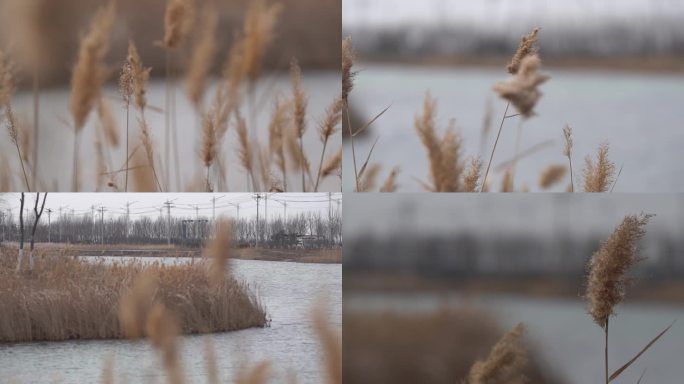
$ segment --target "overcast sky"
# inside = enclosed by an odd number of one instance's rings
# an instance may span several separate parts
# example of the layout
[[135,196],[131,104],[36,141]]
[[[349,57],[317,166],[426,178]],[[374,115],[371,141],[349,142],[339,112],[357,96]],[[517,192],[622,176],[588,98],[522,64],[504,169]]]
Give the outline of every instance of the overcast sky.
[[684,14],[684,1],[675,0],[521,0],[375,0],[343,0],[343,27],[348,28],[361,25],[370,26],[393,25],[413,23],[455,22],[461,20],[480,22],[492,27],[502,24],[509,24],[518,19],[526,19],[532,17],[543,18],[546,24],[553,22],[576,21],[586,22],[591,19],[614,18],[629,19],[663,15]]
[[[49,193],[45,208],[53,210],[53,218],[57,216],[61,206],[65,214],[73,209],[75,214],[90,215],[92,207],[105,207],[105,217],[125,214],[126,204],[131,202],[130,211],[132,217],[138,217],[143,215],[158,216],[166,200],[172,202],[171,215],[176,216],[195,216],[197,206],[200,216],[212,217],[212,199],[216,198],[216,216],[224,215],[236,218],[238,204],[240,208],[240,219],[255,217],[257,208],[256,194],[250,193],[98,193]],[[327,216],[328,210],[328,193],[262,193],[261,196],[268,195],[268,218],[274,218],[284,215],[283,203],[287,203],[287,216],[303,212],[319,212]],[[16,218],[19,205],[19,194],[13,193],[0,194],[0,207],[5,214],[11,208]],[[332,210],[342,209],[342,197],[340,193],[332,193]],[[36,193],[27,193],[25,207],[33,209]],[[264,215],[265,206],[264,199],[259,199],[260,216]],[[162,211],[166,215],[166,207]]]

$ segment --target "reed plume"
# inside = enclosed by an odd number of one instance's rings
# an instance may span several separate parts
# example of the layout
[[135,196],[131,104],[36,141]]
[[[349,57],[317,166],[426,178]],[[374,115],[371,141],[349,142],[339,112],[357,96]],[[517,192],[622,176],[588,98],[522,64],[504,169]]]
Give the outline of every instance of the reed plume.
[[647,214],[627,215],[610,237],[604,241],[588,262],[587,269],[588,274],[587,279],[586,296],[589,313],[596,324],[603,328],[607,326],[609,317],[614,314],[614,307],[624,299],[627,282],[625,274],[633,265],[641,259],[638,253],[638,243],[645,233],[644,228],[654,215]]
[[520,44],[514,55],[511,60],[507,66],[507,71],[513,75],[517,74],[521,66],[521,63],[524,58],[530,56],[537,54],[539,47],[537,37],[538,33],[541,28],[537,27],[528,34],[522,37]]
[[152,137],[147,124],[144,118],[139,118],[138,122],[141,132],[140,138],[144,148],[147,158],[148,167],[152,170],[153,175],[157,190],[161,192],[161,187],[155,168],[154,153],[154,149]]
[[501,181],[501,192],[506,193],[514,192],[514,191],[513,168],[509,166],[505,169],[504,174]]
[[125,153],[126,153],[125,170],[124,192],[128,192],[128,178],[129,168],[128,164],[130,153],[129,149],[130,141],[129,137],[130,111],[130,103],[135,89],[134,80],[134,76],[131,62],[127,59],[122,66],[119,78],[119,93],[123,99],[126,113],[126,136]]
[[469,163],[466,169],[464,174],[463,185],[463,192],[477,192],[479,180],[481,176],[482,162],[479,158],[471,158]]
[[351,37],[348,37],[342,40],[342,98],[346,104],[347,102],[349,93],[352,91],[356,74],[352,69],[355,59],[355,54],[353,50]]
[[72,72],[70,109],[74,124],[75,131],[74,136],[74,142],[72,191],[79,191],[78,168],[79,136],[89,114],[100,97],[101,89],[109,73],[104,60],[109,47],[109,36],[115,20],[115,2],[111,0],[106,7],[99,9],[91,22],[88,33],[81,41],[78,56]]
[[216,32],[218,21],[216,10],[212,7],[207,5],[202,11],[200,20],[201,20],[199,32],[191,55],[186,78],[186,89],[189,98],[197,111],[201,111],[201,105],[206,86],[207,78],[212,68],[217,43],[216,40]]
[[399,169],[398,167],[394,167],[390,172],[388,176],[385,180],[382,187],[380,188],[380,192],[388,193],[392,192],[396,192],[397,188],[396,180],[397,174],[398,176]]
[[527,382],[522,371],[527,362],[527,354],[522,344],[522,339],[525,329],[523,324],[519,323],[496,343],[485,360],[479,360],[472,366],[468,376],[467,384],[521,384]]
[[321,177],[324,178],[334,174],[340,170],[342,162],[342,149],[339,149],[336,153],[327,160],[324,164],[321,171]]
[[574,186],[572,164],[572,151],[573,143],[572,134],[572,130],[570,126],[566,124],[567,125],[563,128],[564,142],[564,149],[563,154],[568,158],[569,164],[569,169],[571,181],[570,186],[570,192],[574,192]]
[[382,168],[380,164],[370,164],[365,170],[362,174],[361,181],[360,179],[361,189],[359,192],[368,192],[372,191],[375,187],[376,181],[379,174]]
[[420,139],[427,151],[430,165],[430,178],[431,184],[428,188],[434,192],[455,192],[460,190],[460,179],[463,169],[461,162],[461,138],[455,129],[455,121],[451,121],[443,138],[440,139],[437,134],[435,125],[436,113],[436,101],[428,91],[425,97],[421,114],[416,115],[414,125]]
[[609,144],[605,142],[599,145],[596,161],[595,163],[590,156],[585,157],[584,179],[584,192],[607,192],[614,179],[615,169],[615,165],[608,159]]
[[499,96],[509,101],[525,119],[534,115],[533,109],[543,94],[538,90],[538,86],[546,81],[551,77],[538,73],[539,69],[541,65],[541,61],[537,55],[530,55],[521,59],[519,70],[509,80],[498,83],[494,85],[493,90],[499,94]]
[[561,181],[567,172],[566,166],[561,164],[551,164],[544,169],[540,175],[539,182],[539,186],[543,189],[547,189],[557,183]]
[[118,147],[119,143],[119,134],[116,120],[113,114],[109,105],[103,97],[98,103],[98,117],[103,129],[106,138],[109,145],[113,147]]
[[324,353],[324,363],[326,370],[326,374],[327,378],[326,383],[331,384],[342,384],[342,341],[340,335],[337,334],[331,326],[326,316],[326,311],[321,301],[313,308],[312,319],[314,329],[318,337],[321,342]]
[[[290,74],[292,86],[293,102],[293,111],[292,116],[296,134],[299,144],[300,155],[302,159],[306,158],[303,148],[303,136],[306,130],[306,111],[308,102],[301,85],[301,69],[297,61],[293,59],[290,65]],[[301,180],[302,178],[302,192],[306,192],[305,177],[305,171],[302,167]]]
[[135,105],[140,115],[144,117],[144,111],[147,104],[146,93],[146,84],[149,78],[149,74],[152,68],[144,68],[134,42],[133,40],[129,40],[127,60],[131,72],[134,95]]
[[210,168],[214,161],[217,155],[217,142],[216,133],[215,118],[209,114],[204,114],[202,117],[202,127],[203,139],[202,144],[201,157],[206,169],[205,182],[206,180],[206,191],[208,192],[212,190],[209,177]]
[[319,126],[319,135],[320,139],[323,144],[319,166],[319,170],[317,176],[314,191],[317,192],[322,172],[324,157],[328,141],[331,136],[337,132],[339,123],[340,125],[342,114],[343,102],[341,98],[336,98],[330,106],[326,110],[326,114]]

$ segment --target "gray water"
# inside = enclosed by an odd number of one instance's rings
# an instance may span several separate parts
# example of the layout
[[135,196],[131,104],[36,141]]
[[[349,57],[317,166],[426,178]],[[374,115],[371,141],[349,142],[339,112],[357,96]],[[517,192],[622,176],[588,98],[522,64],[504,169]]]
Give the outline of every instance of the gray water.
[[[567,122],[572,128],[574,137],[573,162],[576,187],[579,183],[586,154],[595,156],[599,143],[610,142],[610,158],[618,168],[624,167],[614,192],[684,192],[684,164],[681,153],[684,142],[684,77],[680,74],[662,74],[592,70],[542,69],[553,77],[539,89],[544,93],[535,110],[538,114],[523,123],[520,145],[521,151],[546,140],[553,140],[553,144],[519,162],[515,177],[516,189],[525,185],[536,191],[540,172],[551,163],[568,164],[563,155],[563,128]],[[375,138],[380,137],[370,161],[383,164],[382,180],[393,166],[400,166],[399,187],[400,191],[419,191],[423,189],[416,180],[428,181],[428,163],[425,150],[414,130],[414,116],[421,111],[425,92],[429,89],[438,102],[438,130],[442,135],[450,119],[454,118],[465,141],[464,149],[467,156],[480,156],[487,161],[506,103],[490,91],[494,83],[508,78],[504,69],[448,68],[423,68],[361,63],[350,102],[368,119],[390,105],[390,109],[373,124],[373,133],[357,142],[357,158],[364,160]],[[496,152],[493,165],[500,164],[514,155],[517,132],[520,118],[506,119]],[[493,107],[492,130],[485,149],[481,150],[480,137],[488,97]],[[350,146],[345,142],[344,169],[352,169]],[[344,172],[344,184],[347,191],[353,189],[353,177],[350,172]],[[500,190],[501,172],[494,172],[494,190]],[[569,184],[568,180],[556,186],[555,191],[562,191]]]
[[[73,145],[73,131],[69,109],[70,90],[62,88],[41,91],[41,136],[39,144],[39,174],[51,189],[67,190],[71,188]],[[202,131],[197,114],[185,95],[184,82],[175,82],[177,110],[177,126],[179,153],[179,168],[182,181],[181,190],[185,190],[196,180],[203,180],[205,172],[201,159]],[[316,173],[322,148],[317,131],[317,124],[322,118],[327,107],[340,92],[340,78],[338,72],[324,71],[302,73],[302,86],[308,97],[307,120],[308,129],[304,137],[304,149],[312,164],[312,172]],[[284,73],[267,74],[257,83],[255,102],[258,111],[256,115],[259,141],[268,150],[268,126],[276,95],[290,97],[291,89],[289,75]],[[156,150],[159,178],[163,177],[164,152],[165,134],[164,114],[159,109],[164,107],[165,93],[165,84],[163,80],[152,80],[149,85],[147,94],[149,107],[146,111],[146,118]],[[82,131],[80,149],[81,191],[95,191],[96,174],[95,135],[98,119],[96,113],[92,113],[86,126]],[[224,139],[221,153],[225,160],[228,191],[245,191],[253,189],[247,184],[245,170],[239,165],[237,133],[232,123]],[[120,145],[108,156],[114,170],[121,168],[125,161],[125,109],[116,88],[108,85],[104,91],[120,130]],[[19,92],[13,100],[14,112],[27,123],[32,123],[32,93]],[[132,150],[140,135],[136,114],[131,106],[129,130]],[[0,150],[4,150],[16,171],[20,169],[15,157],[9,157],[15,153],[7,135],[0,139]],[[339,177],[329,177],[319,187],[319,191],[340,191]],[[341,135],[334,135],[330,139],[326,151],[330,156],[341,147]],[[300,191],[301,187],[295,174],[291,171],[288,190]],[[240,111],[250,127],[252,127],[249,104],[245,103]],[[214,94],[214,88],[210,86],[205,95],[205,106],[210,107]],[[15,183],[23,183],[18,171],[13,173]],[[123,190],[123,176],[116,179]],[[173,180],[175,165],[171,170]],[[172,183],[170,190],[177,190]],[[171,156],[171,164],[176,164]]]
[[[345,309],[412,311],[432,311],[446,304],[459,307],[465,302],[493,313],[503,329],[509,329],[519,322],[523,322],[528,327],[526,336],[535,352],[532,358],[541,359],[541,365],[570,384],[582,384],[599,382],[604,373],[603,362],[603,330],[593,322],[586,312],[584,302],[577,300],[531,298],[518,296],[507,296],[463,297],[457,294],[449,295],[446,302],[444,294],[357,294],[345,293]],[[617,308],[618,315],[610,323],[610,348],[609,365],[611,372],[624,364],[643,348],[650,340],[675,320],[684,318],[684,307],[666,304],[633,304],[625,303]],[[643,369],[647,369],[642,382],[657,383],[680,383],[683,371],[681,358],[684,354],[684,328],[678,321],[669,331],[617,379],[615,383],[636,383]]]
[[[273,382],[282,382],[293,371],[300,383],[320,383],[323,377],[322,352],[310,321],[312,307],[321,295],[327,299],[328,319],[335,328],[341,329],[342,314],[341,301],[342,265],[333,265],[241,260],[233,260],[234,272],[238,278],[245,280],[257,293],[271,320],[271,326],[210,335],[216,352],[220,378],[225,382],[230,382],[236,371],[243,367],[250,367],[263,360],[270,360],[275,377]],[[0,382],[37,383],[49,382],[72,383],[98,382],[107,356],[113,354],[116,381],[136,383],[161,383],[165,381],[157,356],[147,341],[133,342],[121,340],[0,344]],[[206,382],[206,371],[204,357],[204,336],[182,336],[181,341],[181,359],[187,382],[196,383]],[[189,262],[180,258],[161,260],[168,263]],[[160,258],[144,258],[143,262],[156,261]]]

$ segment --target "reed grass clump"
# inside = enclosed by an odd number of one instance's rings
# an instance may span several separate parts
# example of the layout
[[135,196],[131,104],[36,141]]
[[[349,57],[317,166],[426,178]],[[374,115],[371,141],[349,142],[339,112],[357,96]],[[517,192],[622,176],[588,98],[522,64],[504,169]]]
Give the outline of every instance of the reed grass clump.
[[485,360],[479,360],[472,366],[468,376],[468,384],[523,384],[527,381],[522,373],[523,368],[527,362],[527,354],[521,342],[525,327],[520,323],[507,333],[495,344],[490,353]]
[[177,319],[179,332],[185,334],[228,331],[252,327],[263,327],[267,325],[267,316],[259,301],[246,284],[227,274],[222,281],[212,283],[208,277],[209,266],[207,262],[180,265],[144,264],[136,261],[126,262],[83,261],[70,257],[43,252],[38,255],[31,277],[14,273],[15,257],[5,250],[0,261],[0,300],[3,304],[3,310],[0,314],[0,342],[49,341],[80,339],[113,339],[127,336],[138,337],[146,334],[143,314],[158,304],[162,305]]

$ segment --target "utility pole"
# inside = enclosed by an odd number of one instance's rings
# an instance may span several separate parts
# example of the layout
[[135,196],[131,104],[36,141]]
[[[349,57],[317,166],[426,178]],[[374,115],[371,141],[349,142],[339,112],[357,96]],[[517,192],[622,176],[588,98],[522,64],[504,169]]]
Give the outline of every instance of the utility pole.
[[59,241],[61,244],[62,240],[62,228],[63,216],[62,212],[63,210],[63,206],[60,206],[59,209]]
[[265,232],[267,239],[268,237],[268,193],[265,193],[264,196],[265,207],[264,218],[264,234]]
[[231,206],[232,206],[236,207],[237,211],[237,220],[239,223],[240,217],[240,213],[239,215],[240,207],[240,203],[227,203]]
[[91,241],[92,243],[96,243],[95,228],[95,209],[94,205],[91,205]]
[[127,201],[126,206],[125,228],[125,242],[128,243],[129,229],[130,206],[136,203],[138,201],[132,203]]
[[[48,216],[48,243],[51,243],[51,217],[52,209],[48,208],[47,210]],[[4,238],[4,225],[3,227],[3,240]]]
[[257,208],[256,225],[256,245],[258,248],[259,244],[259,240],[261,232],[260,230],[259,221],[259,200],[262,198],[260,194],[257,193],[255,197],[253,198],[256,200],[257,204]]
[[329,245],[332,246],[333,240],[332,216],[332,193],[328,191],[328,198],[329,202],[328,207],[329,219],[328,223],[329,229]]
[[195,238],[199,239],[201,243],[201,240],[199,234],[199,215],[198,210],[199,212],[199,206],[197,205],[195,205],[196,214],[195,227]]
[[105,208],[106,207],[102,206],[98,209],[100,210],[101,218],[101,242],[102,248],[104,251],[104,237],[105,233],[104,226],[104,216]]
[[171,246],[171,224],[170,211],[172,204],[173,199],[172,201],[167,200],[164,204],[166,206],[167,210],[167,245]]
[[214,196],[212,199],[212,223],[215,223],[215,211],[216,201],[226,196],[224,195],[217,197]]

